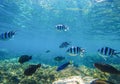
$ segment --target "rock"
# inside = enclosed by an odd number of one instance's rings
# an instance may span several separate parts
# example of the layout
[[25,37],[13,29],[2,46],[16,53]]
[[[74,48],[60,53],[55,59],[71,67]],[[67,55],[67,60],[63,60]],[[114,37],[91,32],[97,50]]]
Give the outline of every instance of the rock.
[[63,79],[58,80],[53,82],[52,84],[85,84],[83,80],[80,76],[71,76],[71,77]]

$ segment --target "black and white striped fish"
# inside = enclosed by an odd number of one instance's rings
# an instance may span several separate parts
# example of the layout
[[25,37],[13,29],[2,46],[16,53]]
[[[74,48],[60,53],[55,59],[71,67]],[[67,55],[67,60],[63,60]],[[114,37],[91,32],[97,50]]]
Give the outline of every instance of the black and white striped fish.
[[8,31],[10,32],[5,32],[1,34],[0,35],[0,40],[8,40],[12,38],[15,34],[15,32],[13,31]]
[[110,57],[116,56],[119,57],[118,54],[120,54],[120,52],[115,52],[117,51],[109,47],[103,47],[99,49],[98,50],[98,54],[103,56]]
[[57,26],[56,24],[56,29],[59,31],[68,31],[69,29],[69,27],[62,24],[58,24]]
[[83,55],[85,51],[86,50],[80,47],[74,46],[70,47],[66,52],[71,56],[75,56],[80,55],[82,58],[83,56]]

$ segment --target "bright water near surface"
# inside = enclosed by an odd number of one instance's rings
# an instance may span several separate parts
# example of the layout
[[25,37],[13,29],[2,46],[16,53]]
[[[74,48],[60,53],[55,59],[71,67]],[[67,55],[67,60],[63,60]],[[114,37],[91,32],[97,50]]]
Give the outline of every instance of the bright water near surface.
[[[120,1],[118,0],[0,0],[0,34],[1,34],[8,31],[14,31],[16,32],[14,36],[15,37],[8,40],[0,40],[0,60],[3,61],[7,59],[17,58],[24,54],[31,55],[32,55],[32,59],[28,62],[47,64],[53,66],[58,66],[66,62],[71,60],[72,61],[77,65],[79,66],[84,65],[88,67],[92,67],[93,69],[93,63],[96,62],[102,62],[110,64],[115,64],[120,65],[120,58],[114,57],[108,57],[107,60],[98,55],[98,51],[97,50],[105,46],[112,48],[120,52]],[[77,56],[69,56],[66,51],[70,46],[77,46],[81,47],[85,49],[85,53],[83,57]],[[58,25],[59,24],[63,24],[68,26],[69,27],[69,31],[61,31],[61,32],[56,29],[56,25]],[[66,59],[59,63],[54,60],[55,59],[53,58],[57,56],[62,56]],[[69,47],[65,48],[59,48],[59,46],[64,42],[70,42],[70,43]],[[47,53],[46,52],[47,50],[51,51]]]

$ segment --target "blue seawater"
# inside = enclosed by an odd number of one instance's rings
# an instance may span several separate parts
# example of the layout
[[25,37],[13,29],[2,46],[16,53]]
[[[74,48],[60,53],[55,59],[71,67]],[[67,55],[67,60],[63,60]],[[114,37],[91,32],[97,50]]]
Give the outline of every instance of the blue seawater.
[[[0,60],[3,60],[7,58],[11,59],[17,57],[19,57],[24,54],[33,55],[33,60],[32,58],[31,62],[43,63],[52,65],[56,65],[56,63],[54,60],[54,57],[59,56],[63,56],[66,58],[63,62],[69,61],[71,60],[78,65],[85,65],[89,67],[92,67],[92,63],[97,62],[101,62],[102,61],[108,63],[120,64],[120,59],[116,58],[117,57],[110,58],[106,61],[101,57],[97,54],[97,50],[103,46],[107,46],[117,50],[120,51],[120,1],[118,0],[108,0],[104,0],[101,2],[94,2],[98,0],[0,0],[0,33],[2,33],[8,31],[16,31],[15,37],[10,40],[4,41],[0,40]],[[79,56],[72,57],[67,54],[66,53],[67,48],[61,49],[60,50],[59,45],[63,42],[71,42],[71,46],[79,46],[84,48],[86,52],[83,58]],[[60,32],[55,29],[56,24],[64,24],[68,26],[69,27],[69,31],[64,32]],[[50,52],[46,53],[47,50],[50,50]],[[60,63],[61,64],[57,64],[58,65],[62,64]]]

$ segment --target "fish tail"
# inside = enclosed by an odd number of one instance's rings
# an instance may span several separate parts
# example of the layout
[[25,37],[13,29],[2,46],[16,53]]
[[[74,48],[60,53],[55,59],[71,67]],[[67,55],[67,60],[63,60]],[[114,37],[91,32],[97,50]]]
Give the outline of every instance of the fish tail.
[[116,52],[118,53],[114,53],[116,54],[120,54],[120,52]]
[[117,54],[114,55],[119,58],[120,58],[120,56]]
[[18,32],[21,30],[17,30],[13,31],[14,33],[15,35],[17,31]]

